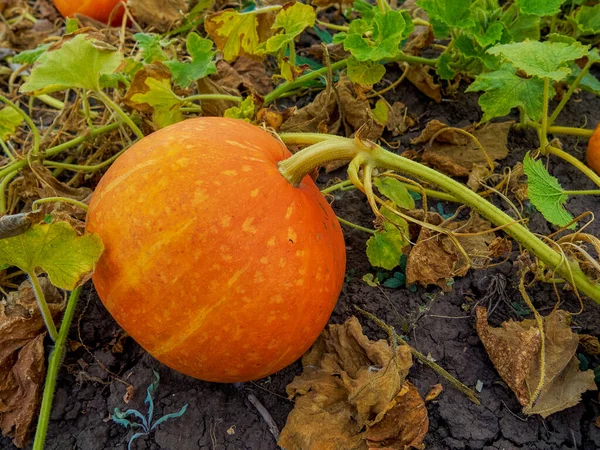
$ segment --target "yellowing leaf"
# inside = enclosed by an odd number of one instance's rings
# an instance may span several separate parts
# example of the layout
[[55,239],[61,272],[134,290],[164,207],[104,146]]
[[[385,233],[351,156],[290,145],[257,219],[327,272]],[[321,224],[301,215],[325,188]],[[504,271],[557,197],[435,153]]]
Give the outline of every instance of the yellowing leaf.
[[24,120],[22,116],[16,111],[11,107],[4,107],[0,112],[0,139],[5,140],[15,133],[16,129],[22,124]]
[[283,32],[271,37],[266,41],[265,48],[268,53],[274,53],[284,48],[287,44],[292,43],[295,38],[300,35],[305,28],[314,26],[316,15],[314,7],[297,2],[291,6],[283,8],[277,15],[274,23],[271,29],[283,29]]
[[254,116],[255,109],[255,105],[252,96],[249,96],[241,102],[239,106],[235,106],[228,109],[224,111],[224,117],[231,118],[235,118],[243,120],[250,122]]
[[50,50],[40,56],[27,81],[21,87],[19,91],[38,95],[71,88],[78,88],[94,90],[100,88],[100,75],[109,74],[115,71],[123,59],[123,55],[114,48],[85,34],[78,34],[54,50]]
[[156,62],[145,66],[142,70],[137,72],[125,97],[124,103],[137,110],[153,115],[153,121],[156,129],[158,129],[183,120],[183,115],[180,110],[182,100],[171,90],[171,73],[161,62]]
[[225,61],[232,61],[237,57],[241,55],[257,55],[261,54],[258,47],[263,42],[271,35],[270,26],[274,16],[270,13],[257,14],[249,13],[240,13],[232,9],[226,9],[207,17],[204,23],[205,29],[217,46],[223,53]]
[[103,250],[103,245],[99,237],[94,234],[86,234],[80,237],[67,222],[57,222],[50,224],[40,224],[32,226],[24,233],[17,236],[0,240],[0,266],[15,266],[27,273],[34,273],[35,269],[40,269],[48,274],[49,279],[53,285],[62,289],[72,290],[93,271],[95,265]]

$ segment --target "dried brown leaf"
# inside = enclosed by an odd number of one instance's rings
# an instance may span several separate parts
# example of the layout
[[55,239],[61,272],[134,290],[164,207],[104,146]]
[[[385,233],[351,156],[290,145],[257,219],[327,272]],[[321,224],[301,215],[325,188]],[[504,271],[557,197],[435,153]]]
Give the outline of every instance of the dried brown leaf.
[[263,96],[269,93],[273,88],[271,77],[267,73],[265,64],[259,61],[243,56],[239,56],[232,65],[223,60],[217,61],[217,67],[218,75],[213,75],[211,78],[220,85],[232,89],[240,89],[244,88],[254,91]]
[[[11,437],[16,447],[23,448],[27,440],[29,429],[37,413],[45,373],[44,346],[45,326],[37,305],[34,293],[29,282],[22,283],[17,292],[11,292],[0,304],[0,428],[5,436]],[[45,278],[41,278],[40,283],[53,316],[57,316],[64,307],[64,303],[57,289]]]
[[469,174],[467,184],[468,187],[475,192],[478,192],[482,185],[484,181],[490,174],[490,170],[489,166],[482,164],[474,164]]
[[[473,236],[457,236],[456,239],[471,261],[468,261],[453,239],[446,235],[423,227],[420,231],[417,242],[409,252],[406,271],[407,284],[418,283],[424,286],[435,284],[447,291],[452,290],[448,283],[452,277],[465,275],[470,267],[482,267],[491,255],[489,248],[495,237],[494,232]],[[476,214],[466,221],[460,221],[444,224],[449,231],[455,230],[460,233],[478,233],[491,229],[491,224]],[[428,222],[434,225],[440,225],[443,221],[440,215],[430,213]]]
[[[373,441],[379,436],[399,442],[412,442],[427,431],[427,421],[423,422],[423,410],[419,409],[418,402],[405,379],[412,362],[409,347],[401,346],[394,351],[385,340],[371,341],[364,335],[357,319],[353,316],[342,325],[330,325],[302,360],[304,372],[288,385],[287,391],[290,396],[296,398],[295,407],[288,417],[286,425],[282,431],[279,445],[289,450],[332,450],[341,448],[351,450],[364,450],[368,449],[367,434],[361,433],[365,426],[372,430]],[[394,408],[402,403],[406,408]],[[419,424],[418,433],[413,428]]]
[[424,449],[423,442],[428,430],[429,422],[425,403],[412,383],[405,381],[400,392],[394,400],[394,405],[385,415],[382,420],[367,429],[364,434],[369,450],[380,449],[391,450]]
[[487,322],[487,312],[485,308],[478,307],[477,312],[476,329],[495,367],[502,378],[516,395],[526,414],[538,414],[545,418],[553,413],[576,405],[581,399],[581,394],[588,390],[596,390],[593,370],[579,371],[579,363],[576,354],[579,339],[569,326],[570,316],[566,311],[558,310],[543,318],[545,342],[545,362],[544,383],[539,396],[531,406],[531,394],[536,391],[541,375],[540,353],[541,349],[541,333],[535,320],[513,321],[504,322],[500,328],[490,327]]
[[[464,145],[456,145],[440,142],[436,139],[424,152],[422,156],[422,161],[430,164],[437,169],[454,176],[464,176],[468,177],[470,172],[475,164],[484,165],[488,164],[484,154],[472,139],[468,139]],[[468,130],[478,139],[490,158],[494,161],[502,160],[508,156],[508,150],[507,145],[508,133],[513,123],[513,122],[492,123],[489,123],[474,131]]]
[[153,27],[160,32],[164,32],[169,30],[175,22],[182,19],[189,9],[185,0],[128,0],[127,4],[138,21]]
[[[197,81],[198,94],[220,94],[240,96],[240,92],[236,89],[229,88],[218,84],[209,77],[205,77]],[[203,102],[202,107],[203,116],[213,116],[222,117],[225,110],[235,106],[239,106],[239,103],[227,100],[210,100],[212,101]]]
[[408,80],[423,93],[437,102],[440,103],[442,98],[441,91],[441,84],[435,83],[434,79],[430,72],[431,67],[422,65],[411,65],[407,73]]
[[[435,134],[446,128],[450,128],[449,125],[434,119],[427,123],[425,128],[417,138],[411,139],[411,144],[428,143]],[[468,137],[452,129],[448,129],[448,130],[437,135],[435,139],[436,141],[450,143],[456,145],[466,145],[470,141]]]
[[587,334],[578,334],[579,343],[583,348],[586,353],[590,355],[600,355],[600,343],[598,337]]
[[440,384],[435,384],[437,385],[432,386],[425,398],[425,402],[433,401],[433,400],[437,399],[442,392],[444,387]]
[[146,65],[143,68],[137,71],[123,100],[124,104],[133,109],[146,114],[151,114],[155,111],[154,107],[146,103],[141,103],[136,101],[132,101],[132,97],[137,94],[146,94],[151,88],[145,83],[148,78],[152,78],[158,81],[165,80],[170,80],[172,75],[170,70],[160,62],[154,62]]

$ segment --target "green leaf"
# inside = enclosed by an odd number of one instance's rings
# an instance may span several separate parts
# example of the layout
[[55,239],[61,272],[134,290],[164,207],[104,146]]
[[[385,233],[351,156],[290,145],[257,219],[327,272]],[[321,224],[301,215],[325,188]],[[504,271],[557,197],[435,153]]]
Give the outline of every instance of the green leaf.
[[137,42],[142,54],[143,61],[148,64],[157,61],[166,61],[168,58],[167,54],[163,51],[163,47],[169,42],[164,41],[160,35],[148,33],[137,33],[133,35],[134,40]]
[[[579,82],[578,87],[585,91],[590,92],[600,97],[600,80],[588,71],[584,76]],[[570,76],[565,81],[570,85],[574,82],[577,77],[581,72],[581,68],[574,63],[573,62],[570,66],[572,72]]]
[[368,273],[364,275],[363,274],[362,280],[368,285],[372,287],[377,287],[380,283],[379,284],[379,279],[375,277],[373,273]]
[[367,249],[366,254],[372,266],[391,270],[399,265],[403,254],[402,249],[410,244],[405,236],[408,234],[408,225],[406,221],[383,207],[381,211],[387,219],[384,223],[383,229],[378,231],[370,237],[367,243]]
[[380,10],[376,6],[369,3],[364,0],[356,0],[353,4],[353,9],[358,12],[359,12],[362,18],[370,22],[374,17],[376,12]]
[[193,82],[217,71],[214,59],[216,53],[213,49],[213,43],[211,40],[202,38],[197,33],[190,33],[187,38],[186,45],[187,50],[192,59],[190,63],[184,63],[176,61],[166,61],[164,64],[171,70],[175,84],[183,88],[189,87]]
[[[488,121],[496,117],[502,117],[508,115],[512,108],[521,107],[527,116],[536,121],[541,119],[543,106],[543,81],[537,78],[521,78],[517,76],[514,69],[504,66],[501,70],[479,75],[473,83],[467,88],[466,92],[486,91],[479,99],[479,104],[484,113],[482,121]],[[554,96],[555,90],[550,87],[550,95]]]
[[255,110],[255,106],[254,101],[252,96],[249,96],[241,102],[239,107],[231,107],[224,111],[224,117],[231,118],[235,118],[243,120],[250,122],[254,116]]
[[582,6],[579,10],[575,16],[575,21],[576,19],[578,29],[582,35],[594,35],[600,33],[600,2],[594,6]]
[[32,226],[24,233],[14,237],[0,240],[0,265],[8,265],[17,267],[25,272],[30,274],[39,269],[47,273],[52,284],[58,288],[72,290],[92,272],[103,250],[103,245],[99,236],[89,233],[80,237],[67,222],[55,222],[51,224],[40,224]]
[[370,61],[358,61],[355,57],[351,56],[348,60],[347,65],[347,74],[352,82],[364,86],[370,86],[379,82],[386,73],[385,67],[381,63]]
[[374,179],[374,183],[380,192],[393,202],[397,206],[404,209],[415,209],[415,202],[408,190],[399,180],[389,177],[379,177]]
[[0,140],[6,141],[10,136],[14,134],[16,130],[24,121],[23,117],[16,111],[11,107],[6,107],[0,110]]
[[328,44],[334,43],[333,42],[333,37],[330,33],[325,30],[320,29],[318,26],[314,25],[312,28],[315,33],[323,43]]
[[514,42],[520,42],[529,39],[536,41],[540,39],[540,17],[534,15],[520,14],[514,21],[507,25],[507,28]]
[[546,16],[558,14],[560,11],[560,7],[566,0],[515,0],[515,3],[523,14],[530,14],[538,16]]
[[32,64],[37,61],[41,55],[47,52],[52,44],[48,43],[38,45],[35,49],[27,50],[21,52],[13,57],[12,62],[19,64]]
[[[348,33],[343,35],[344,50],[348,51],[359,61],[372,61],[377,62],[383,59],[393,57],[398,54],[400,43],[412,33],[414,26],[412,20],[406,11],[391,11],[381,12],[377,11],[371,21],[360,19],[355,20],[350,23]],[[341,42],[340,37],[333,42]]]
[[431,19],[436,19],[449,27],[463,29],[476,25],[471,14],[472,0],[418,0],[417,5],[425,9]]
[[[573,216],[563,207],[569,197],[564,192],[557,179],[548,173],[542,161],[538,160],[533,160],[528,153],[524,160],[523,165],[524,171],[528,178],[528,195],[531,202],[544,217],[550,222],[561,227],[565,226],[573,220]],[[574,228],[575,224],[571,227]]]
[[474,37],[478,44],[483,47],[487,47],[496,43],[500,41],[504,30],[504,25],[500,22],[495,22],[487,28],[483,34],[474,33]]
[[384,99],[380,99],[376,102],[376,106],[369,112],[377,124],[384,126],[388,123],[389,112],[387,103]]
[[20,91],[37,95],[53,92],[70,88],[77,88],[95,90],[100,88],[100,75],[114,72],[121,63],[123,55],[113,47],[92,38],[84,34],[80,34],[65,42],[55,50],[49,51],[40,56],[37,63],[34,67],[28,80],[21,86]]
[[171,88],[171,84],[169,79],[159,79],[148,77],[144,82],[148,89],[145,93],[136,93],[129,98],[129,102],[148,105],[153,108],[153,121],[157,128],[161,128],[179,122],[183,120],[183,115],[180,110],[182,99],[175,94]]
[[389,288],[397,288],[405,286],[406,282],[406,276],[404,273],[400,272],[395,272],[393,277],[390,278],[384,281],[383,286]]
[[516,67],[522,70],[530,76],[536,76],[542,78],[547,78],[557,81],[564,80],[570,73],[570,69],[565,65],[588,54],[588,47],[578,43],[569,44],[558,42],[542,42],[526,40],[522,42],[500,45],[488,49],[488,53],[500,56],[511,63]]
[[271,29],[283,29],[283,33],[276,34],[268,39],[265,44],[266,52],[272,54],[278,52],[289,44],[293,42],[295,38],[301,34],[305,28],[311,27],[315,24],[316,14],[315,9],[311,6],[296,2],[290,7],[284,7],[277,15],[274,23]]
[[79,23],[77,19],[75,18],[66,18],[66,25],[65,34],[69,34],[74,32],[79,29]]
[[443,52],[438,59],[438,63],[436,67],[436,72],[441,79],[446,80],[453,80],[457,73],[449,66],[452,62],[452,56],[447,52]]

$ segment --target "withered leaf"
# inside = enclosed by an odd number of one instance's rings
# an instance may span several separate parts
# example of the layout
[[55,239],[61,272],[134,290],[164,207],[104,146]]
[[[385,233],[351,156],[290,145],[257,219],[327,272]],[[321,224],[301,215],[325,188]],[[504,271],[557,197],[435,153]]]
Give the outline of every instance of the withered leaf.
[[404,379],[412,363],[409,347],[401,346],[395,350],[384,340],[370,341],[363,333],[359,322],[354,316],[341,325],[330,325],[321,335],[315,344],[302,360],[304,372],[288,385],[287,392],[295,400],[295,407],[288,417],[286,425],[282,431],[279,445],[289,450],[332,450],[341,448],[349,450],[367,450],[370,444],[369,439],[374,442],[380,440],[392,446],[387,448],[405,448],[402,443],[420,445],[428,427],[427,414],[422,400],[414,388]]
[[218,74],[211,78],[220,85],[233,89],[239,89],[244,88],[252,90],[263,96],[269,93],[273,87],[272,81],[266,70],[265,64],[259,61],[243,56],[239,56],[232,65],[223,60],[217,61],[217,68]]
[[433,400],[437,399],[442,392],[444,387],[440,384],[435,384],[437,385],[432,386],[425,398],[425,402],[433,401]]
[[411,65],[407,73],[408,80],[423,93],[437,102],[440,103],[442,99],[441,90],[441,84],[435,83],[434,79],[430,72],[431,68],[429,66],[419,65]]
[[[436,119],[433,119],[427,123],[425,128],[417,138],[411,139],[411,144],[428,143],[436,133],[441,132],[435,138],[436,141],[450,143],[456,145],[464,145],[468,143],[469,139],[468,137],[452,129],[446,124]],[[447,131],[439,132],[445,128],[449,128]]]
[[[419,234],[417,242],[409,252],[406,271],[407,284],[418,283],[424,286],[435,284],[448,291],[452,288],[447,284],[451,278],[465,275],[470,267],[480,267],[484,265],[491,255],[489,248],[495,237],[493,232],[472,236],[457,236],[456,240],[469,257],[470,263],[466,258],[454,240],[448,236],[423,227]],[[469,220],[452,222],[444,225],[446,229],[460,233],[478,233],[491,229],[491,224],[475,213]],[[438,213],[428,214],[429,222],[434,225],[439,225],[443,223],[442,217]]]
[[[480,149],[472,139],[468,139],[464,145],[457,145],[441,142],[437,139],[422,153],[422,161],[428,163],[434,167],[452,176],[464,176],[468,177],[475,164],[488,165],[487,160]],[[470,128],[465,129],[470,132],[478,139],[490,158],[494,161],[502,160],[508,156],[507,140],[509,131],[513,123],[514,122],[489,123],[474,131]]]
[[[220,94],[240,96],[240,92],[236,89],[229,88],[219,85],[209,77],[205,77],[197,81],[198,94]],[[202,111],[204,116],[213,116],[222,117],[225,111],[230,108],[235,106],[239,106],[239,103],[227,100],[210,100],[202,103]]]
[[186,0],[128,0],[127,4],[137,20],[153,27],[157,30],[161,32],[167,31],[174,23],[183,18],[188,9]]
[[531,395],[536,391],[541,377],[541,333],[535,320],[530,319],[519,322],[510,321],[502,323],[500,328],[490,327],[487,322],[487,310],[479,306],[476,311],[477,315],[476,327],[478,334],[499,374],[514,392],[524,409],[524,414],[538,414],[545,418],[554,413],[575,405],[581,400],[581,394],[588,390],[596,390],[593,370],[579,371],[579,363],[576,353],[579,339],[569,326],[570,315],[562,310],[557,310],[543,318],[543,323],[545,342],[545,361],[544,382],[539,397],[532,403]]
[[[31,424],[36,416],[45,374],[44,348],[45,326],[37,305],[34,293],[29,282],[22,283],[17,292],[10,292],[6,299],[0,302],[0,428],[4,435],[12,438],[14,444],[20,448],[25,446]],[[64,307],[64,303],[57,289],[45,278],[40,278],[40,283],[53,316],[57,316]]]
[[598,337],[587,334],[579,334],[578,336],[580,345],[582,346],[585,352],[591,355],[600,355],[600,343]]
[[415,449],[424,449],[423,441],[428,430],[428,416],[425,404],[414,385],[408,381],[405,381],[400,392],[394,400],[395,405],[386,413],[382,420],[367,429],[364,434],[369,450],[376,449],[396,450]]
[[[347,77],[342,77],[335,85],[318,94],[313,102],[299,110],[282,124],[281,131],[288,132],[320,132],[332,134],[336,134],[342,124],[346,127],[345,133],[348,137],[366,123],[372,122],[370,105],[366,98],[360,98],[353,85]],[[374,122],[366,138],[373,140],[378,139],[383,131],[383,126]]]
[[472,190],[476,192],[481,188],[484,181],[489,174],[490,176],[490,170],[489,166],[482,164],[474,164],[468,176],[467,186]]

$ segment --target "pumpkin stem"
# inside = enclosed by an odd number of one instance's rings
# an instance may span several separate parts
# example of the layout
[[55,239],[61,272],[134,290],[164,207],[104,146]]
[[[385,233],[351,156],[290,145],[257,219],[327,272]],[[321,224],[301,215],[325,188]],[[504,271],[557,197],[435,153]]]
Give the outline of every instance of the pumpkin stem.
[[305,176],[317,168],[331,161],[349,161],[363,151],[354,144],[353,141],[342,138],[331,138],[312,145],[295,154],[289,158],[280,162],[278,166],[280,174],[291,184],[296,187],[299,185]]

